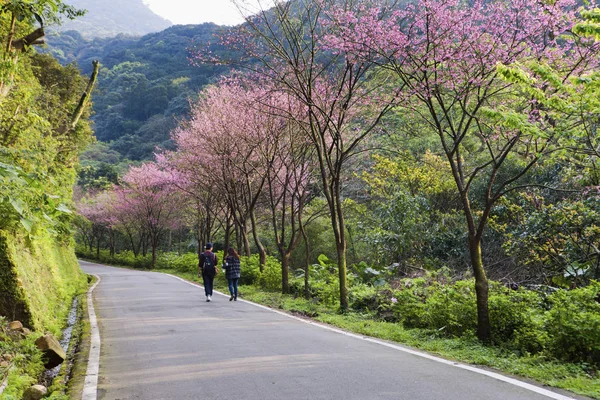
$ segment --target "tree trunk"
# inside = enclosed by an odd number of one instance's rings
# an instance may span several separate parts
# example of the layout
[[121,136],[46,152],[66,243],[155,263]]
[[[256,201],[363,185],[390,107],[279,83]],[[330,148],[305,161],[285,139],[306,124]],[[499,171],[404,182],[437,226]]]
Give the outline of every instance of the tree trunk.
[[244,252],[247,257],[251,255],[249,239],[248,236],[246,226],[244,223],[242,226],[241,224],[240,229],[239,229],[243,244],[244,248]]
[[110,256],[113,257],[114,257],[115,253],[115,234],[113,230],[112,229],[109,231],[110,245]]
[[266,251],[259,238],[256,224],[256,220],[254,212],[251,212],[251,222],[252,234],[259,253],[259,257],[260,271],[263,271],[266,264]]
[[236,244],[240,254],[243,254],[247,256],[249,254],[246,254],[242,253],[243,245],[241,231],[241,227],[240,229],[239,225],[234,222],[234,226],[236,239]]
[[152,246],[151,244],[152,250],[152,256],[151,265],[151,269],[155,269],[156,264],[156,260],[157,240],[152,240]]
[[303,223],[299,219],[300,231],[301,231],[305,246],[305,254],[304,277],[304,295],[307,300],[311,299],[310,298],[309,283],[310,259],[310,250],[308,237],[305,230]]
[[484,342],[489,342],[491,334],[490,332],[489,311],[488,303],[489,287],[487,277],[483,265],[481,249],[481,240],[477,237],[469,234],[469,248],[475,281],[476,300],[477,304],[478,322],[477,335],[480,340]]
[[198,272],[200,272],[201,266],[201,255],[203,251],[203,248],[202,239],[199,235],[197,239],[198,245],[197,249],[198,265]]
[[144,233],[142,237],[142,243],[141,241],[142,247],[141,252],[143,257],[146,257],[148,250],[149,239],[148,241],[149,235],[146,234],[148,233]]
[[223,250],[227,251],[231,246],[230,244],[231,242],[231,221],[229,215],[227,215],[225,227],[225,234],[224,241],[225,241],[224,245],[225,249]]
[[[137,242],[137,246],[134,246],[133,250],[134,254],[134,257],[137,258],[140,254],[143,243],[144,238],[142,233],[140,232],[139,240]],[[132,242],[133,244],[133,240],[132,238]]]
[[345,227],[342,203],[340,189],[340,180],[339,176],[331,178],[336,180],[333,183],[333,188],[330,207],[332,214],[332,222],[336,244],[337,261],[339,278],[340,298],[340,309],[344,311],[348,310],[349,306],[347,284],[347,245],[345,235]]
[[336,248],[338,260],[339,283],[340,291],[340,309],[345,312],[349,307],[347,285],[347,270],[346,249],[345,242],[344,241],[336,243]]
[[289,280],[289,269],[291,254],[288,252],[284,251],[282,255],[282,264],[281,268],[282,274],[282,294],[286,294],[290,293]]

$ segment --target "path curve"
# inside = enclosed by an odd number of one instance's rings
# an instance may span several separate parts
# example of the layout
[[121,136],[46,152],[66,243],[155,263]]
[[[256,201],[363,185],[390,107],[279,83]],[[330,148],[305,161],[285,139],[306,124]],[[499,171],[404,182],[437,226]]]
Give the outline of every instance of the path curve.
[[328,399],[485,400],[565,400],[577,398],[488,371],[445,360],[391,343],[346,332],[306,321],[244,301],[228,302],[228,296],[215,295],[210,303],[205,302],[203,289],[199,286],[166,274],[119,269],[81,261],[82,269],[103,279],[94,292],[95,305],[102,342],[98,379],[97,398],[101,400],[153,399],[262,400]]

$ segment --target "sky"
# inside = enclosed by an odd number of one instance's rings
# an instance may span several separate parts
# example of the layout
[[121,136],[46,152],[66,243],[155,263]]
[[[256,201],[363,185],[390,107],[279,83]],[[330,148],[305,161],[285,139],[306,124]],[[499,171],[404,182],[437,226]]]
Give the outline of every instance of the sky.
[[[142,0],[155,13],[169,20],[175,24],[199,24],[205,22],[213,22],[220,25],[236,25],[244,21],[240,13],[230,0]],[[245,7],[250,10],[256,11],[259,3],[265,4],[269,2],[265,0],[243,0],[242,3],[249,4]]]

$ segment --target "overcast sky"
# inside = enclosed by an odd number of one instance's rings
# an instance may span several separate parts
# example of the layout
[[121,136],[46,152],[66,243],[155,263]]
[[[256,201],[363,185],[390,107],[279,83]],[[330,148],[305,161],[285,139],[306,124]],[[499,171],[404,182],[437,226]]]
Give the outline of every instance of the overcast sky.
[[[169,20],[175,24],[197,24],[205,22],[212,22],[222,25],[235,25],[241,23],[243,19],[238,10],[230,0],[143,0],[155,13]],[[247,4],[246,9],[256,11],[257,4],[267,5],[268,0],[244,0],[243,2]]]

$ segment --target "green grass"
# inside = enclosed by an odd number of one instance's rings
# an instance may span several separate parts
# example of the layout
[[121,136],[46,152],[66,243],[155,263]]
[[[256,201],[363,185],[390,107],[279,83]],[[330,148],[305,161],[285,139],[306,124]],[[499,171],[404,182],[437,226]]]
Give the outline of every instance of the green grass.
[[600,379],[587,372],[585,365],[567,364],[534,356],[520,356],[495,347],[484,346],[474,338],[466,338],[452,339],[436,337],[435,333],[417,329],[406,330],[401,325],[373,320],[368,317],[354,314],[340,315],[333,313],[319,315],[316,320],[353,332],[400,343],[435,354],[447,359],[493,368],[514,375],[535,380],[546,385],[571,391],[575,393],[600,399]]
[[[276,309],[286,311],[292,314],[310,317],[317,321],[337,327],[347,331],[395,342],[421,350],[450,360],[493,368],[505,373],[528,379],[532,379],[542,384],[598,399],[600,399],[600,378],[597,371],[590,370],[589,366],[582,364],[570,364],[548,359],[538,356],[520,355],[492,346],[484,346],[475,337],[451,338],[438,337],[437,332],[420,329],[404,329],[401,324],[378,321],[367,315],[352,313],[340,314],[335,307],[327,307],[305,299],[262,290],[255,286],[240,286],[239,291],[242,298]],[[191,273],[181,273],[170,270],[159,271],[179,276],[190,281],[201,283],[201,278]],[[215,289],[228,293],[227,286],[222,275],[215,280]]]
[[[265,290],[253,285],[244,285],[239,288],[241,298],[295,315],[309,317],[315,320],[347,331],[394,342],[427,352],[454,361],[492,368],[510,375],[534,380],[542,384],[566,390],[596,399],[600,399],[600,379],[599,372],[584,364],[570,364],[538,356],[520,355],[492,346],[484,346],[475,337],[451,338],[438,337],[437,332],[420,329],[406,329],[400,324],[375,320],[369,314],[339,313],[336,307],[329,307],[301,298]],[[157,269],[156,271],[178,276],[189,281],[202,284],[202,279],[194,273],[179,272],[168,269]],[[215,289],[227,294],[228,290],[224,276],[220,273],[215,280]]]
[[8,333],[6,326],[7,322],[0,316],[0,354],[7,354],[13,356],[11,369],[0,374],[0,382],[7,376],[3,374],[7,372],[8,380],[8,384],[4,392],[0,396],[0,400],[15,400],[20,399],[24,390],[37,382],[37,377],[39,377],[44,370],[41,353],[37,348],[34,343],[37,336],[33,334],[28,335],[27,337],[19,340],[12,337]]

